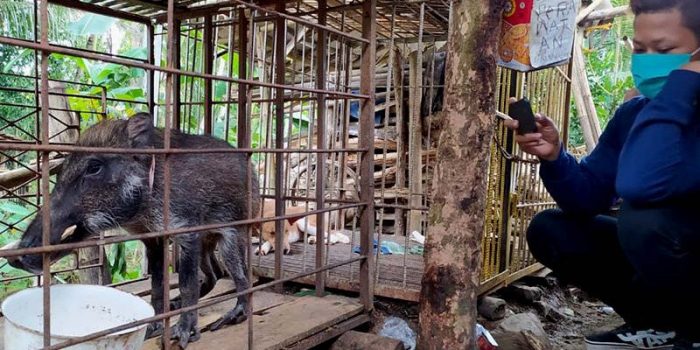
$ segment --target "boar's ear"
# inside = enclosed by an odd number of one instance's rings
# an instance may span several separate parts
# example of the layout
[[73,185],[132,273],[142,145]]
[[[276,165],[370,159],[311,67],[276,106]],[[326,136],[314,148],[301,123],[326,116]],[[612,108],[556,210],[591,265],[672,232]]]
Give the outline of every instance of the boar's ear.
[[151,115],[147,113],[137,113],[128,120],[127,126],[128,136],[131,147],[138,148],[147,148],[153,146],[153,136],[154,132],[153,119]]

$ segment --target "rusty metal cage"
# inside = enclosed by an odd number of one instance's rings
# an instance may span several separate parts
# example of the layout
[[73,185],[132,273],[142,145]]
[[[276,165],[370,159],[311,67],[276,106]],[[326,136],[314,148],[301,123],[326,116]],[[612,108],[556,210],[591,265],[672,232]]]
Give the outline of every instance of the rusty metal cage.
[[[380,14],[377,44],[376,93],[373,180],[375,187],[375,215],[373,285],[375,295],[418,302],[423,269],[422,240],[428,233],[427,211],[430,205],[432,178],[441,120],[441,108],[448,27],[451,10],[449,3],[438,1],[396,2],[388,4]],[[525,238],[527,224],[537,212],[556,206],[537,176],[538,165],[536,160],[520,152],[501,123],[497,123],[496,137],[491,146],[491,162],[488,171],[487,205],[484,209],[485,227],[482,244],[483,266],[481,292],[486,293],[543,268],[530,255]],[[553,118],[566,140],[571,84],[569,65],[564,65],[525,73],[498,68],[497,111],[507,112],[508,98],[528,96],[538,110]],[[334,181],[333,195],[350,199],[355,193],[357,160],[350,154],[345,161],[333,166],[342,167]],[[351,266],[330,271],[327,277],[328,286],[356,292],[355,271]],[[291,272],[304,271],[312,267],[304,245],[294,245],[301,254],[289,256],[287,265]],[[353,257],[357,248],[352,244],[329,245],[326,256],[331,262]],[[262,258],[256,266],[256,273],[262,276],[274,276],[273,260]],[[344,229],[353,238],[358,234],[351,215],[347,215],[346,222],[335,229]],[[306,183],[303,175],[306,169],[302,164],[289,183]],[[313,280],[308,278],[300,281],[313,285]],[[298,141],[305,145],[308,138]]]
[[[305,277],[313,278],[317,297],[325,294],[327,271],[347,266],[353,270],[360,299],[346,301],[347,310],[342,317],[334,319],[335,331],[309,338],[291,337],[281,346],[307,348],[367,320],[366,312],[372,308],[371,271],[371,239],[374,219],[372,174],[375,52],[377,4],[374,0],[348,3],[332,1],[266,2],[252,3],[238,0],[222,2],[182,1],[101,1],[50,0],[34,2],[36,31],[33,39],[0,36],[0,45],[26,49],[36,55],[34,74],[23,75],[32,81],[25,88],[3,87],[4,92],[35,95],[35,103],[15,106],[28,109],[20,119],[33,118],[36,126],[31,130],[18,130],[17,119],[4,116],[4,128],[16,129],[0,141],[4,163],[12,163],[26,174],[10,182],[3,182],[2,197],[17,200],[33,196],[32,208],[49,202],[54,175],[64,155],[74,152],[110,154],[138,154],[164,157],[164,230],[133,236],[105,236],[77,243],[49,244],[49,206],[43,206],[43,239],[41,247],[3,250],[0,256],[6,258],[29,254],[43,254],[44,269],[38,280],[44,290],[44,348],[60,349],[149,322],[164,320],[164,340],[169,338],[171,318],[191,309],[199,309],[226,302],[243,295],[255,297],[254,293]],[[50,344],[49,282],[58,271],[49,269],[50,252],[97,247],[138,239],[169,237],[190,232],[200,232],[254,223],[275,222],[276,232],[282,232],[286,220],[299,216],[285,214],[286,200],[305,204],[303,215],[315,216],[319,227],[324,227],[325,214],[350,212],[358,232],[353,238],[359,248],[359,254],[343,261],[328,261],[328,248],[320,238],[315,246],[309,268],[297,273],[288,273],[282,239],[274,242],[274,280],[204,300],[195,305],[172,311],[168,309],[170,291],[176,284],[168,268],[176,266],[178,250],[168,245],[164,246],[164,314],[55,344]],[[50,97],[70,95],[50,90],[60,72],[49,72],[49,62],[53,54],[109,63],[143,70],[148,93],[142,101],[110,98],[104,86],[90,86],[102,90],[99,97],[79,95],[75,98],[97,99],[101,109],[97,118],[105,118],[109,104],[128,103],[141,105],[137,109],[149,111],[164,130],[164,147],[160,149],[128,149],[79,147],[57,141],[63,130],[52,131],[56,112],[93,113],[53,105]],[[191,227],[176,226],[169,214],[171,183],[171,154],[225,153],[241,153],[258,163],[262,196],[275,200],[274,213],[265,217],[251,217],[242,221]],[[49,6],[61,6],[99,14],[137,23],[146,35],[147,58],[142,59],[62,45],[50,39]],[[215,134],[222,124],[224,130],[218,134],[237,145],[236,149],[188,149],[171,147],[171,128],[194,134]],[[332,195],[332,180],[344,176],[335,164],[344,163],[351,154],[359,165],[354,174],[356,191],[352,196]],[[255,312],[251,301],[241,347],[252,348],[259,346],[253,335]],[[351,104],[359,108],[357,142],[347,142],[348,128],[343,122],[350,113]],[[303,186],[288,182],[293,162],[306,164]],[[239,70],[222,66],[220,54],[238,55]],[[249,243],[247,263],[250,281],[256,257]],[[263,137],[253,145],[253,127],[261,127]],[[63,128],[73,132],[80,130],[80,120]],[[316,142],[298,142],[310,130],[322,130],[306,137]],[[101,252],[98,263],[75,268],[96,268],[104,262]],[[350,75],[358,78],[359,85],[353,88],[350,83]],[[252,171],[248,169],[247,189],[251,189]],[[220,88],[227,92],[217,98],[213,91]],[[7,229],[16,229],[17,222],[6,222]],[[248,230],[246,243],[253,242],[252,230]],[[202,57],[197,56],[196,46],[201,47]]]
[[[191,134],[211,134],[237,145],[237,150],[172,149],[166,132],[164,149],[138,150],[139,154],[165,156],[165,169],[170,169],[170,155],[239,152],[253,160],[263,200],[261,215],[243,221],[199,227],[173,227],[132,237],[107,233],[89,241],[70,244],[49,245],[45,222],[43,248],[0,250],[0,258],[32,253],[48,253],[63,250],[75,251],[65,266],[49,269],[45,262],[42,275],[13,277],[33,280],[47,291],[52,278],[73,270],[98,271],[105,266],[105,246],[137,239],[162,237],[245,224],[274,222],[274,232],[284,232],[286,221],[303,215],[314,218],[319,232],[329,232],[329,240],[308,244],[305,231],[286,253],[283,239],[268,242],[247,232],[249,280],[262,278],[251,290],[226,292],[202,299],[195,307],[202,310],[227,303],[244,294],[257,295],[290,281],[313,285],[316,296],[324,296],[326,288],[359,292],[359,300],[346,300],[347,311],[325,326],[337,325],[332,332],[320,332],[318,328],[302,337],[296,334],[275,345],[305,349],[366,321],[374,295],[418,301],[423,265],[421,237],[427,236],[427,211],[439,129],[445,52],[452,7],[448,1],[255,1],[127,0],[121,1],[38,0],[33,3],[37,30],[32,38],[0,37],[0,45],[29,50],[35,56],[33,73],[19,75],[27,84],[0,87],[0,94],[26,94],[31,103],[0,102],[18,108],[20,118],[0,115],[0,165],[8,169],[0,175],[1,200],[20,201],[33,209],[21,217],[0,218],[2,232],[23,231],[22,223],[49,200],[52,181],[66,154],[77,152],[134,154],[134,149],[92,149],[72,145],[83,125],[121,113],[126,109],[149,111],[161,127]],[[554,205],[536,176],[537,164],[517,150],[509,133],[499,123],[491,153],[483,248],[482,292],[488,292],[542,267],[531,258],[523,234],[535,212]],[[126,56],[84,48],[68,47],[51,40],[48,13],[52,5],[108,16],[133,23],[144,33],[146,57]],[[506,112],[508,96],[528,96],[539,110],[554,118],[565,133],[568,122],[570,74],[568,65],[530,73],[498,69],[498,110]],[[147,93],[140,99],[117,98],[104,85],[83,84],[92,94],[72,93],[70,87],[80,83],[62,80],[61,72],[50,72],[48,63],[53,54],[104,62],[140,70]],[[147,322],[170,319],[187,310],[166,311],[147,320],[49,346],[49,315],[45,313],[45,348],[58,349]],[[242,347],[257,348],[255,320],[260,309],[251,303]],[[113,286],[141,295],[147,295],[146,276]],[[95,107],[85,111],[62,103],[61,97],[90,100]],[[177,287],[177,275],[165,271],[164,296]],[[179,253],[176,244],[163,252],[176,272]],[[23,129],[18,121],[33,119],[31,131]],[[164,202],[168,203],[170,187],[166,185]],[[98,272],[100,285],[108,282]],[[233,54],[241,65],[233,66]]]

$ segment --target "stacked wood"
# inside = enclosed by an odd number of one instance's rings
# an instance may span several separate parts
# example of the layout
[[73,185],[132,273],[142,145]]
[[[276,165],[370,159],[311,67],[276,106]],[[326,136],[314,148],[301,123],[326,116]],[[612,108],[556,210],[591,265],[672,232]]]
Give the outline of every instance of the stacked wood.
[[[397,152],[385,153],[387,154],[379,153],[375,153],[374,157],[374,161],[375,167],[383,167],[381,166],[391,167],[396,165],[399,157],[399,153]],[[430,150],[421,150],[421,158],[423,163],[430,161],[435,159],[436,153],[435,148]],[[359,163],[359,160],[357,154],[349,155],[347,160],[346,165],[355,170]]]

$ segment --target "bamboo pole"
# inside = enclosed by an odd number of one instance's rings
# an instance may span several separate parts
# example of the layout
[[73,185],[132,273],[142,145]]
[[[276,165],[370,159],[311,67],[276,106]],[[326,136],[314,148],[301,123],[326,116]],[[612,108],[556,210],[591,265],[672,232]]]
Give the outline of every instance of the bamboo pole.
[[[409,187],[411,195],[410,204],[413,208],[421,205],[422,201],[423,188],[422,183],[422,159],[420,154],[422,141],[422,124],[420,114],[421,100],[422,96],[421,89],[418,87],[422,81],[422,52],[414,51],[409,56],[410,65],[409,90],[409,146],[408,150],[409,164]],[[408,232],[421,231],[422,211],[411,210],[409,214],[408,228]]]
[[618,17],[626,16],[631,15],[631,13],[629,5],[625,5],[623,6],[616,7],[609,9],[599,10],[593,11],[588,15],[577,22],[580,27],[587,27],[591,25],[596,22],[614,19]]
[[573,66],[572,77],[572,92],[576,106],[581,127],[588,152],[592,151],[597,143],[601,132],[601,128],[593,99],[591,93],[585,66],[585,58],[583,54],[582,46],[583,34],[581,28],[577,32],[574,45],[572,61]]

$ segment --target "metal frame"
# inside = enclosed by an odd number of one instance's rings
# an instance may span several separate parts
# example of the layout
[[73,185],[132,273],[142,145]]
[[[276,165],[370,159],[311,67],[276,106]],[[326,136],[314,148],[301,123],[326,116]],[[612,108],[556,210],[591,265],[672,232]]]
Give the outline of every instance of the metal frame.
[[[202,108],[205,133],[214,133],[213,110],[237,105],[237,115],[227,114],[226,134],[228,139],[229,116],[237,118],[237,149],[170,149],[170,132],[165,133],[165,148],[146,150],[80,147],[53,143],[48,137],[48,109],[41,109],[40,136],[35,142],[0,141],[0,150],[41,153],[41,198],[48,202],[49,171],[47,154],[76,152],[166,155],[166,175],[169,179],[169,155],[237,152],[259,157],[267,169],[261,183],[262,197],[276,199],[275,217],[251,218],[231,223],[167,230],[139,235],[139,239],[173,236],[184,233],[276,220],[276,232],[282,232],[284,220],[297,215],[286,215],[284,201],[305,202],[307,215],[315,215],[320,228],[336,223],[325,222],[324,213],[357,211],[352,223],[353,233],[359,228],[359,237],[353,235],[350,249],[358,243],[360,254],[339,262],[331,260],[330,245],[316,244],[312,268],[291,272],[282,253],[282,240],[276,240],[273,272],[260,274],[275,280],[250,289],[198,304],[195,309],[294,280],[314,286],[319,297],[327,287],[359,292],[366,311],[371,310],[374,294],[406,300],[417,300],[419,290],[408,288],[408,261],[404,254],[400,286],[381,283],[389,267],[378,253],[371,250],[376,227],[379,244],[389,235],[383,230],[389,213],[428,212],[428,193],[407,193],[407,197],[419,197],[421,203],[385,202],[389,192],[386,142],[380,147],[375,147],[376,140],[388,141],[386,136],[375,138],[375,97],[386,97],[384,126],[388,125],[390,103],[400,103],[401,90],[415,89],[432,101],[436,82],[401,82],[404,69],[392,69],[401,60],[394,49],[415,46],[420,52],[446,38],[446,12],[451,13],[450,2],[439,0],[413,2],[372,0],[349,4],[336,0],[319,0],[316,7],[302,2],[278,5],[273,9],[237,0],[197,6],[196,1],[169,0],[166,7],[143,0],[140,8],[132,13],[117,5],[110,7],[74,0],[37,1],[41,32],[33,42],[0,36],[0,43],[35,50],[42,58],[36,70],[37,89],[16,91],[37,94],[37,106],[48,106],[47,57],[55,53],[146,69],[148,95],[145,104],[153,114],[165,110],[165,128],[189,132],[190,119]],[[498,287],[541,267],[528,254],[523,238],[528,215],[519,212],[553,205],[546,197],[528,198],[522,203],[511,197],[513,190],[543,190],[539,184],[529,180],[525,189],[512,182],[513,176],[527,175],[521,163],[499,157],[500,150],[493,144],[489,183],[498,195],[489,199],[492,224],[485,227],[483,292]],[[149,38],[147,60],[140,60],[51,44],[47,32],[48,2],[144,24]],[[532,98],[540,95],[549,114],[561,116],[560,123],[568,125],[567,109],[551,101],[568,101],[570,80],[565,72],[557,68],[535,73],[522,74],[500,69],[499,110],[505,110],[508,95],[527,93]],[[0,258],[122,243],[135,237],[103,237],[89,242],[0,251]],[[219,49],[239,52],[239,72],[227,69],[228,75],[216,75]],[[352,147],[348,140],[350,101],[360,100],[359,142]],[[308,135],[291,135],[294,113],[309,114]],[[306,170],[305,185],[289,188],[290,168],[293,163]],[[252,117],[257,107],[265,142],[255,148],[252,143],[253,128]],[[287,39],[293,23],[293,37],[299,37],[301,57],[288,61]],[[156,64],[155,42],[167,35],[167,67]],[[228,92],[223,100],[213,100],[213,83],[225,82]],[[347,176],[355,176],[358,198],[347,199]],[[349,278],[336,278],[329,271],[349,264]],[[200,71],[197,67],[195,45],[203,45],[205,58]],[[145,322],[168,318],[188,310],[169,311],[165,302],[166,312]],[[251,281],[254,264],[261,264],[250,248],[248,262]],[[509,152],[516,151],[504,129],[498,129]],[[157,100],[157,84],[164,79],[165,103]],[[380,185],[374,182],[376,160],[382,160]],[[217,45],[219,32],[228,29],[228,45]],[[98,334],[51,347],[57,349],[102,335]],[[206,81],[203,93],[194,92],[194,79]],[[424,74],[435,72],[435,57],[429,58]],[[131,101],[107,98],[103,88],[101,104]],[[376,72],[377,61],[388,60],[387,71]],[[249,349],[253,344],[253,324],[249,318]],[[345,166],[348,161],[357,162],[356,175]],[[164,283],[166,296],[170,285],[166,272]],[[406,170],[406,159],[401,157],[399,168]],[[517,262],[510,250],[517,243]],[[165,257],[178,255],[166,248]],[[43,280],[52,273],[45,266]],[[329,199],[327,194],[337,192],[341,195]],[[262,73],[256,76],[254,67],[261,67]],[[427,119],[429,144],[431,119]],[[408,235],[400,238],[408,247]],[[180,53],[189,53],[183,63]],[[304,247],[303,256],[313,254]],[[165,189],[166,205],[170,191]],[[430,177],[422,176],[427,185]],[[48,230],[44,225],[45,243]]]
[[[0,251],[0,257],[11,257],[28,254],[42,254],[44,258],[43,281],[51,281],[49,253],[62,250],[71,250],[139,239],[174,236],[178,234],[276,220],[278,233],[282,231],[282,220],[293,216],[284,214],[283,172],[284,156],[290,154],[314,154],[318,156],[343,153],[355,153],[362,158],[363,192],[360,201],[326,207],[324,196],[325,180],[322,170],[317,172],[316,209],[308,211],[309,215],[318,214],[318,218],[323,221],[323,213],[354,208],[361,209],[361,252],[359,256],[340,263],[324,264],[322,244],[317,245],[318,256],[314,270],[282,278],[282,266],[281,244],[277,245],[278,277],[273,281],[174,311],[169,310],[169,267],[171,263],[171,253],[167,244],[164,248],[164,313],[148,319],[133,322],[55,345],[50,345],[50,313],[44,312],[44,347],[48,349],[61,349],[125,329],[159,320],[165,320],[163,339],[170,339],[169,318],[193,309],[197,309],[308,276],[316,275],[317,294],[322,295],[325,286],[324,271],[348,264],[359,263],[360,299],[366,311],[372,310],[370,242],[374,224],[371,176],[372,172],[374,95],[373,84],[376,31],[376,0],[367,0],[361,5],[364,16],[361,36],[350,35],[328,26],[325,19],[329,10],[322,1],[318,11],[318,20],[314,22],[287,13],[284,5],[272,10],[242,1],[232,1],[233,9],[228,13],[238,18],[229,24],[233,27],[237,22],[239,35],[238,51],[246,63],[252,50],[249,14],[263,13],[274,21],[277,29],[276,74],[274,83],[249,79],[250,73],[241,65],[238,78],[213,74],[214,45],[213,40],[212,12],[203,12],[204,22],[205,68],[203,73],[190,71],[180,68],[180,19],[175,17],[176,0],[168,0],[166,11],[166,26],[173,35],[168,35],[166,68],[155,64],[153,39],[157,36],[150,20],[122,11],[70,0],[49,0],[53,3],[146,24],[149,39],[149,58],[144,61],[84,50],[59,46],[48,42],[48,1],[38,1],[40,40],[28,41],[0,36],[0,43],[34,50],[41,55],[38,94],[41,106],[49,106],[48,78],[48,60],[51,54],[57,53],[145,69],[148,73],[147,82],[149,94],[146,104],[151,112],[158,108],[155,87],[156,74],[165,75],[165,119],[164,148],[143,150],[85,147],[70,145],[55,145],[49,138],[49,108],[41,108],[40,143],[0,141],[0,150],[35,151],[41,153],[41,196],[43,204],[49,202],[50,193],[49,152],[79,152],[125,154],[158,154],[165,155],[164,230],[131,237],[110,237],[69,244],[49,245],[50,219],[49,206],[43,206],[43,247]],[[274,218],[252,218],[230,223],[173,229],[169,228],[170,178],[170,155],[178,154],[224,153],[244,153],[250,157],[254,154],[275,154],[276,183],[275,198],[279,199]],[[205,133],[212,133],[212,85],[215,80],[238,85],[238,97],[235,102],[238,106],[238,149],[171,149],[170,129],[180,126],[180,76],[203,79],[207,82],[204,101],[206,118]],[[363,136],[357,148],[325,148],[324,133],[319,133],[318,148],[293,149],[284,147],[284,102],[295,99],[285,96],[285,92],[297,92],[311,97],[315,95],[318,127],[324,127],[327,96],[339,101],[352,99],[361,101],[362,107],[361,123]],[[285,29],[288,21],[311,28],[317,33],[319,48],[317,55],[317,88],[298,87],[285,82]],[[360,45],[362,58],[361,74],[364,82],[359,95],[338,89],[329,90],[326,85],[326,43],[333,36],[340,46]],[[250,104],[255,102],[251,95],[252,88],[270,88],[275,90],[276,122],[276,143],[274,148],[252,148],[250,136]],[[49,283],[44,283],[44,310],[49,310],[50,301]],[[252,317],[249,317],[249,347],[254,344]],[[252,254],[249,254],[248,267],[252,271]],[[252,172],[248,169],[248,185],[250,189]],[[114,100],[102,98],[103,103]],[[251,242],[251,231],[246,236]],[[165,341],[167,350],[170,346],[169,342]]]

